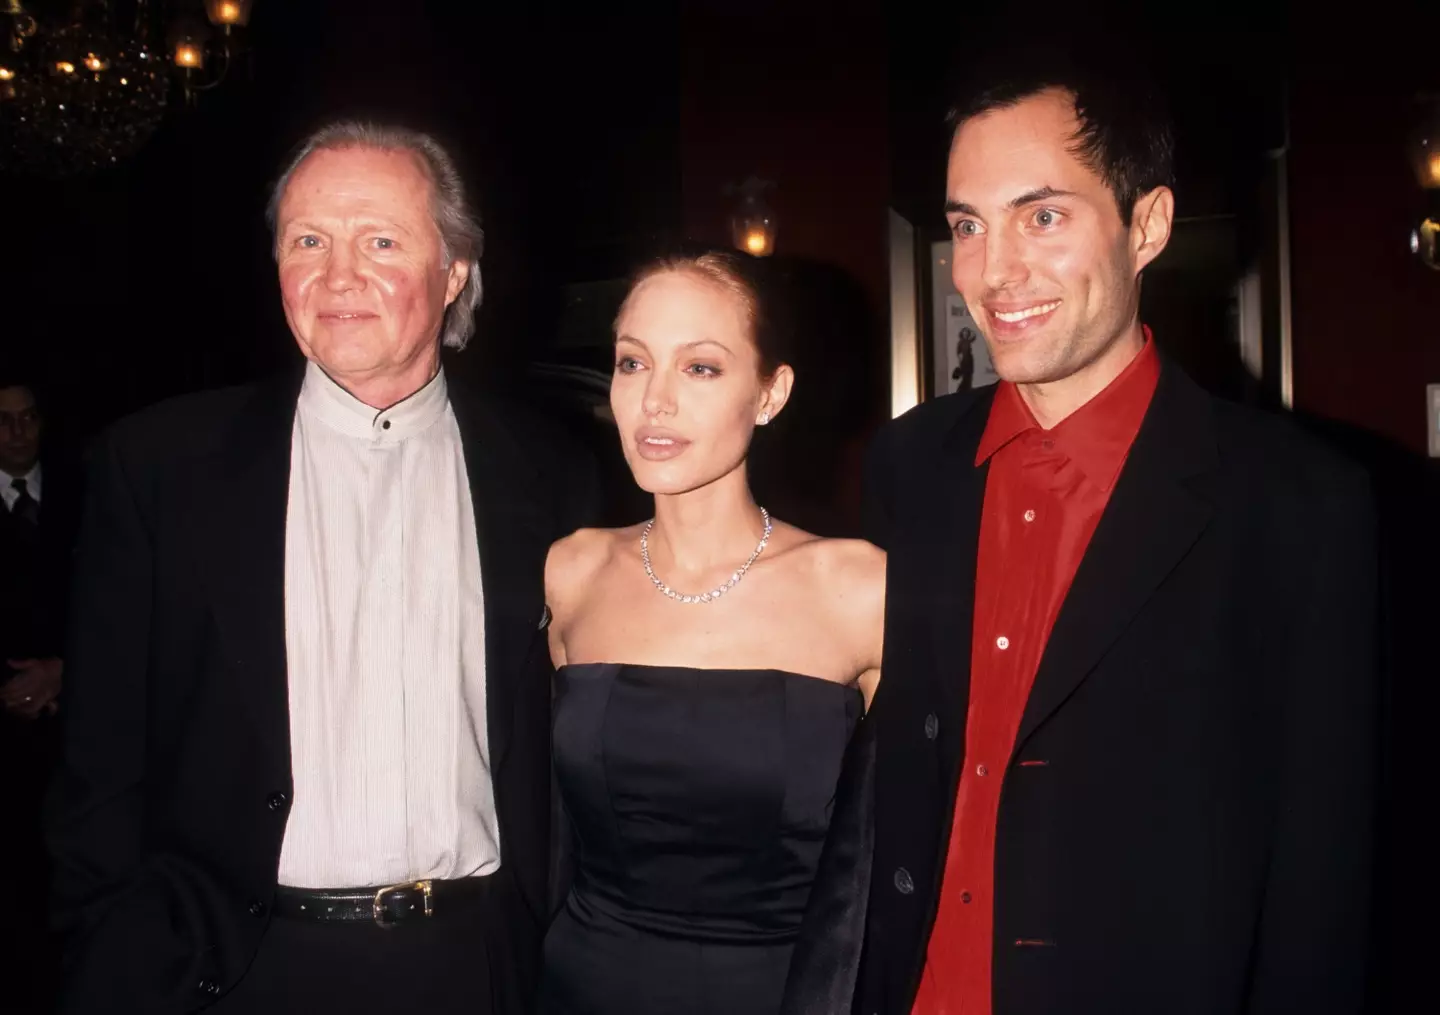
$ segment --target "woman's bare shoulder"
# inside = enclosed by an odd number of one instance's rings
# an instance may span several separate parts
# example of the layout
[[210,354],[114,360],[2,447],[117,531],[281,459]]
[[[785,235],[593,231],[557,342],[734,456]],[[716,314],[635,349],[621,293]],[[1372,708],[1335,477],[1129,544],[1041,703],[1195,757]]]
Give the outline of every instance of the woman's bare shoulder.
[[791,578],[829,602],[845,601],[848,609],[864,611],[883,606],[886,568],[886,553],[864,539],[823,537],[784,524],[782,553],[792,561],[788,568]]
[[813,537],[800,548],[808,555],[818,577],[831,581],[864,586],[877,584],[883,589],[887,556],[884,551],[863,539]]
[[[550,547],[545,567],[545,579],[547,599],[567,600],[574,590],[585,588],[599,571],[628,543],[638,538],[640,525],[617,529],[584,528],[557,541]],[[558,604],[552,601],[552,608]]]

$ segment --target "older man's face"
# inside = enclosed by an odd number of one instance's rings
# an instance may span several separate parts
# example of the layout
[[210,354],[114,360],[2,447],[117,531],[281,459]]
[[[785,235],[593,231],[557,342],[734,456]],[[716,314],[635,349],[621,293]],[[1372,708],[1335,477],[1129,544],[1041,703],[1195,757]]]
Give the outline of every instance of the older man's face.
[[319,151],[306,159],[291,177],[278,208],[277,237],[279,274],[286,317],[303,353],[346,386],[414,375],[421,387],[438,364],[438,337],[445,309],[462,290],[469,266],[460,260],[445,268],[440,237],[430,210],[431,186],[416,156],[409,153],[362,148]]

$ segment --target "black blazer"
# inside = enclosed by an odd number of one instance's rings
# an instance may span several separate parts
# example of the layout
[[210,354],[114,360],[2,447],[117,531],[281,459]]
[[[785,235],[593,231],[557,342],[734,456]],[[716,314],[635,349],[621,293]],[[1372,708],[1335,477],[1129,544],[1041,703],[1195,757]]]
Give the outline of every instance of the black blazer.
[[[1210,398],[1167,360],[1156,394],[1050,637],[1006,770],[997,826],[992,1003],[997,1015],[1358,1012],[1364,979],[1375,754],[1375,537],[1367,479],[1286,422]],[[881,430],[868,463],[867,525],[871,539],[889,551],[884,676],[871,713],[878,743],[876,856],[857,1012],[909,1015],[934,920],[965,744],[976,551],[986,472],[973,463],[994,395],[991,389],[926,403]]]
[[[53,794],[48,833],[56,865],[55,915],[70,935],[62,1010],[178,1012],[198,1009],[213,999],[201,983],[227,990],[243,975],[265,931],[292,790],[283,604],[285,530],[291,435],[300,377],[279,382],[184,397],[117,424],[96,447],[77,561],[66,680],[68,708],[63,761]],[[543,565],[550,542],[574,529],[589,512],[593,473],[542,420],[451,385],[477,518],[484,585],[488,732],[504,869],[517,881],[535,919],[512,930],[536,955],[544,917],[549,825],[549,660],[544,629]]]

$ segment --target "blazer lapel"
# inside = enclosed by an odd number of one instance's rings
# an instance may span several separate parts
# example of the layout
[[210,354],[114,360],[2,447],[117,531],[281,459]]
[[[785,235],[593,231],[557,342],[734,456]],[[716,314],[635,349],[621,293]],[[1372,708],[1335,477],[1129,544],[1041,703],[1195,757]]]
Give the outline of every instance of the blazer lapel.
[[1208,397],[1174,366],[1166,361],[1150,408],[1058,616],[1035,679],[1014,747],[1018,753],[1030,735],[1074,693],[1154,592],[1199,538],[1213,514],[1213,503],[1204,496],[1204,477],[1215,470],[1218,460]]
[[527,657],[544,638],[544,602],[543,563],[550,537],[536,509],[543,504],[536,463],[520,448],[505,422],[481,395],[456,385],[451,386],[451,401],[461,433],[468,478],[476,520],[484,602],[487,730],[492,770],[498,772],[510,743],[517,680],[525,678]]
[[289,759],[289,722],[284,600],[285,540],[293,424],[301,377],[299,373],[261,386],[238,416],[236,425],[215,462],[217,473],[197,521],[213,567],[206,565],[212,580],[211,592],[217,625],[228,657],[243,673],[252,692],[248,696],[262,736]]
[[989,466],[975,466],[975,455],[989,415],[994,388],[974,400],[947,435],[936,481],[937,494],[928,509],[936,513],[915,529],[933,542],[925,548],[932,572],[921,586],[932,594],[933,622],[928,625],[933,640],[932,657],[938,665],[931,669],[944,713],[939,719],[962,734],[942,739],[947,748],[941,755],[945,781],[953,782],[963,758],[965,729],[968,707],[976,568],[980,521]]

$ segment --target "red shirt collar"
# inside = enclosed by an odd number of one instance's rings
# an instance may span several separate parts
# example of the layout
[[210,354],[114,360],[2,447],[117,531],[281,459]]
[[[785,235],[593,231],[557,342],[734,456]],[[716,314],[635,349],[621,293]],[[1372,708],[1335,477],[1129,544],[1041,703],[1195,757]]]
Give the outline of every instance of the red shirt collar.
[[[1158,382],[1160,366],[1150,329],[1146,326],[1144,346],[1127,367],[1105,389],[1045,434],[1054,444],[1055,449],[1075,462],[1089,480],[1107,491],[1113,487],[1145,415]],[[982,465],[1004,447],[1026,432],[1042,430],[1014,383],[1000,381],[977,452],[976,465]]]

